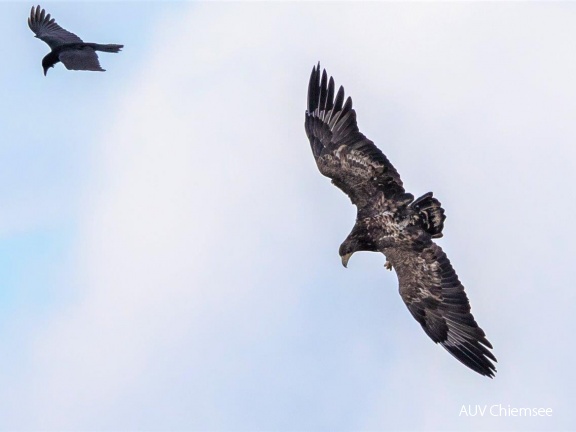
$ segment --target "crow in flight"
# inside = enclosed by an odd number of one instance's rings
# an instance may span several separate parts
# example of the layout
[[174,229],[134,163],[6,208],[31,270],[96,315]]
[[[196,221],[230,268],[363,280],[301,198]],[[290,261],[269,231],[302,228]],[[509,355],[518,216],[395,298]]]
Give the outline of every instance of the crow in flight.
[[60,27],[50,15],[45,13],[45,10],[38,5],[36,8],[32,7],[30,16],[28,19],[28,24],[31,30],[35,33],[35,37],[40,39],[47,43],[52,51],[41,60],[45,76],[49,68],[61,61],[68,70],[106,71],[100,67],[96,51],[110,52],[115,53],[119,52],[123,45],[113,44],[104,44],[88,43],[83,41],[76,35]]

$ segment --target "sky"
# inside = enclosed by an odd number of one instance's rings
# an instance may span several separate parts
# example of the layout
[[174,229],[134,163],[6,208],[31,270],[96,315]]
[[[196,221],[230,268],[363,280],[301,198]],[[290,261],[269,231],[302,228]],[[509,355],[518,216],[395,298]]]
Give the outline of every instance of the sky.
[[[43,77],[41,59],[50,49],[27,28],[30,2],[0,2],[0,58],[0,320],[0,430],[89,431],[456,431],[562,431],[574,429],[574,294],[576,143],[576,2],[113,2],[43,2],[58,23],[87,41],[125,44],[121,54],[99,54],[104,73],[67,71],[60,63]],[[498,372],[494,380],[475,374],[429,340],[399,298],[396,275],[384,269],[385,256],[366,252],[355,254],[343,269],[337,249],[354,224],[355,210],[348,198],[317,171],[304,130],[307,85],[311,70],[318,60],[353,99],[360,130],[382,150],[400,173],[407,190],[417,196],[432,190],[447,212],[443,238],[439,240],[466,288],[474,316],[494,346]],[[477,407],[551,408],[551,417],[469,416]]]

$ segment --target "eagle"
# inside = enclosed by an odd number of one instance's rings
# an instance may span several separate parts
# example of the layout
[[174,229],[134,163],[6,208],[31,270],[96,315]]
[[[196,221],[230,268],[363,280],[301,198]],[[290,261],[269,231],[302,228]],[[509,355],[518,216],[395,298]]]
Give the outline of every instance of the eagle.
[[105,71],[100,65],[96,51],[115,53],[120,51],[123,45],[113,44],[106,44],[88,43],[84,41],[76,35],[60,27],[50,15],[38,5],[36,8],[32,7],[28,23],[29,27],[34,33],[36,38],[41,39],[49,45],[52,51],[42,59],[42,65],[45,77],[49,68],[53,67],[57,62],[62,62],[67,69],[72,70]]
[[320,63],[312,71],[309,83],[305,128],[317,166],[321,174],[332,179],[333,184],[346,193],[357,208],[357,218],[351,232],[340,246],[339,252],[344,268],[355,251],[382,252],[386,258],[385,267],[390,270],[395,269],[399,283],[399,292],[409,311],[430,338],[441,345],[460,362],[481,375],[493,378],[497,369],[493,364],[497,360],[489,349],[493,348],[471,313],[470,304],[463,286],[445,253],[433,240],[442,237],[445,215],[440,202],[429,192],[416,199],[405,191],[398,172],[379,148],[359,131],[351,97],[346,98],[343,86],[336,93],[333,77],[328,78],[325,70],[320,74]]

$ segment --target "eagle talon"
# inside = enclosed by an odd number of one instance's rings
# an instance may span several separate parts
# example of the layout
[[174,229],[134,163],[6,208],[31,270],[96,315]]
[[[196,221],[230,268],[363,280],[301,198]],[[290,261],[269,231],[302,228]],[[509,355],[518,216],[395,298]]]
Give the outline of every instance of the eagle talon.
[[384,265],[385,268],[391,271],[393,269],[392,264],[388,261],[386,261]]

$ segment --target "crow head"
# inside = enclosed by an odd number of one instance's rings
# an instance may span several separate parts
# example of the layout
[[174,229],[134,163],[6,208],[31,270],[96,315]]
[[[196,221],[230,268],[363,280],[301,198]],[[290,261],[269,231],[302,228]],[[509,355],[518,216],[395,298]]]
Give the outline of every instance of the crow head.
[[45,77],[47,73],[47,72],[49,68],[54,67],[54,63],[55,64],[50,58],[46,57],[42,60],[42,65]]

